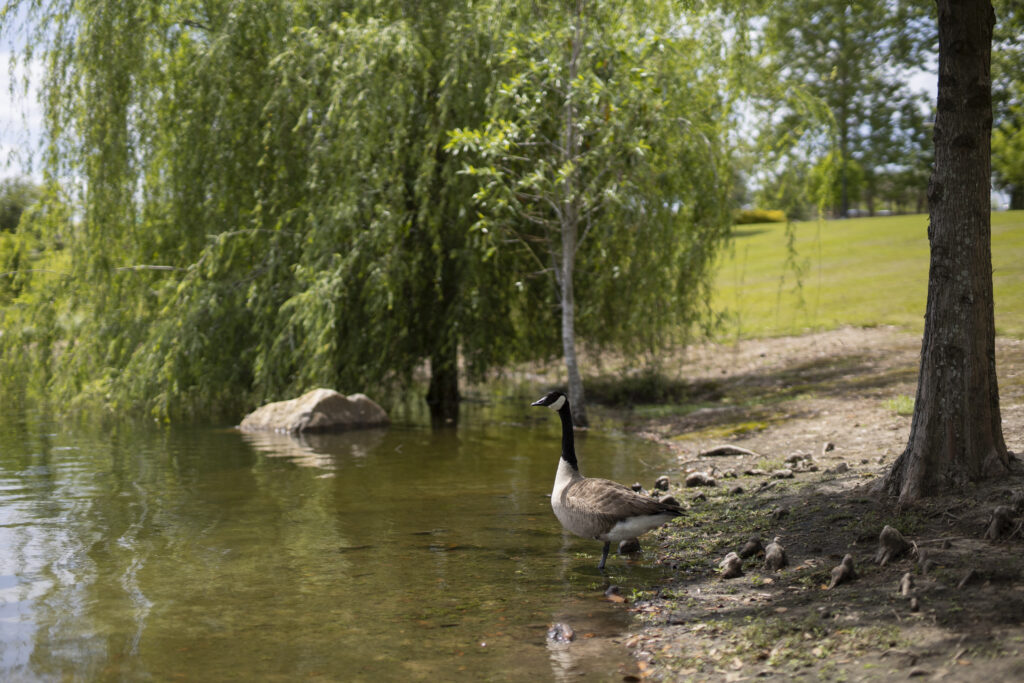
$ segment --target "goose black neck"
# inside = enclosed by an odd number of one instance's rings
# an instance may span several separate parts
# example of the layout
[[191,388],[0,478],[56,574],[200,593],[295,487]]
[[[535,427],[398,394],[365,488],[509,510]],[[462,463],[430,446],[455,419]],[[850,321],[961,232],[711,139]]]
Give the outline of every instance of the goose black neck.
[[567,400],[558,412],[562,425],[562,449],[561,458],[565,460],[573,469],[578,471],[578,465],[574,447],[574,438],[573,423],[571,411]]

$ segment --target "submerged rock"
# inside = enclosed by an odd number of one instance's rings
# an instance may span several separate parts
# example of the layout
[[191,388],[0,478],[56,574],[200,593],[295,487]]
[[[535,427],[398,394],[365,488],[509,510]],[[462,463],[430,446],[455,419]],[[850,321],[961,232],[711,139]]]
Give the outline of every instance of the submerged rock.
[[559,622],[551,625],[547,632],[547,640],[559,643],[569,643],[576,639],[575,630],[568,624]]
[[289,433],[298,433],[324,431],[335,431],[386,426],[390,423],[387,413],[376,403],[362,393],[345,396],[333,390],[320,388],[294,399],[266,404],[246,416],[238,427],[243,431],[269,431]]

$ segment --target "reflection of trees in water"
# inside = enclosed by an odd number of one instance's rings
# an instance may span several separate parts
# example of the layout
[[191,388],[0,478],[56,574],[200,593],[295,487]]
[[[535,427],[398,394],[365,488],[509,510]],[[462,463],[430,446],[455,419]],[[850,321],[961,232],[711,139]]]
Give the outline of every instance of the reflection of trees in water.
[[387,430],[382,429],[365,429],[339,433],[287,434],[272,432],[242,432],[242,439],[261,453],[269,457],[285,457],[300,466],[317,468],[327,470],[334,470],[345,461],[364,459],[380,445]]

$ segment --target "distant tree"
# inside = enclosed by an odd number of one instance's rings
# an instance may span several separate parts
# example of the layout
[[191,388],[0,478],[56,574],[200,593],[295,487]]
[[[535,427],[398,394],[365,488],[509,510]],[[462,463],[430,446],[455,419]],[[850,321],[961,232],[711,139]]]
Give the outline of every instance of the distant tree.
[[23,214],[26,209],[39,200],[42,194],[38,184],[24,178],[8,178],[0,182],[0,231],[14,232],[17,228]]
[[491,97],[488,120],[479,128],[453,130],[449,149],[468,158],[465,173],[479,182],[477,230],[497,253],[517,253],[518,281],[529,297],[520,302],[521,315],[534,327],[558,333],[576,425],[586,425],[587,415],[577,350],[578,336],[595,345],[611,345],[621,349],[650,348],[685,331],[694,319],[705,294],[708,273],[717,246],[727,235],[733,178],[723,128],[727,110],[711,60],[702,61],[698,42],[681,37],[671,14],[655,3],[645,5],[577,1],[533,6],[521,15],[493,64],[500,80]]
[[917,3],[887,0],[869,0],[855,5],[839,0],[783,0],[769,4],[764,32],[767,51],[780,79],[796,83],[828,104],[836,126],[836,145],[840,154],[836,168],[836,213],[844,217],[858,197],[853,176],[857,167],[863,171],[865,198],[871,208],[875,191],[875,177],[886,168],[895,165],[905,167],[920,163],[913,141],[923,131],[920,96],[910,91],[906,83],[908,71],[924,66],[932,34],[926,14]]
[[994,14],[989,0],[938,0],[939,64],[937,115],[935,126],[935,165],[929,186],[929,214],[930,268],[920,370],[910,435],[906,449],[895,462],[882,485],[902,503],[911,503],[922,497],[958,488],[967,482],[1005,474],[1009,468],[1009,457],[1002,433],[996,370],[990,215],[990,137],[992,122],[990,55]]
[[992,162],[995,182],[997,186],[1010,194],[1010,209],[1024,209],[1024,46],[1021,41],[1021,36],[1024,32],[1024,7],[1017,0],[1002,0],[996,4],[997,23],[994,31],[992,72],[993,76],[994,126],[992,141]]

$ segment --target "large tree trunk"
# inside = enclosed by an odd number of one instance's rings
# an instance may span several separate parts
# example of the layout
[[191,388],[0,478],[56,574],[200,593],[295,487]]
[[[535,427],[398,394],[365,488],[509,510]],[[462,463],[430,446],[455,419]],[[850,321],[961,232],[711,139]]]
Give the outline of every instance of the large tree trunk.
[[926,315],[917,393],[908,445],[885,479],[884,488],[903,503],[912,503],[921,497],[961,487],[964,483],[1007,473],[1010,460],[1002,434],[996,375],[993,294],[991,268],[990,179],[991,85],[989,67],[994,14],[989,0],[938,0],[939,54],[938,106],[934,131],[935,165],[928,189],[930,260]]

